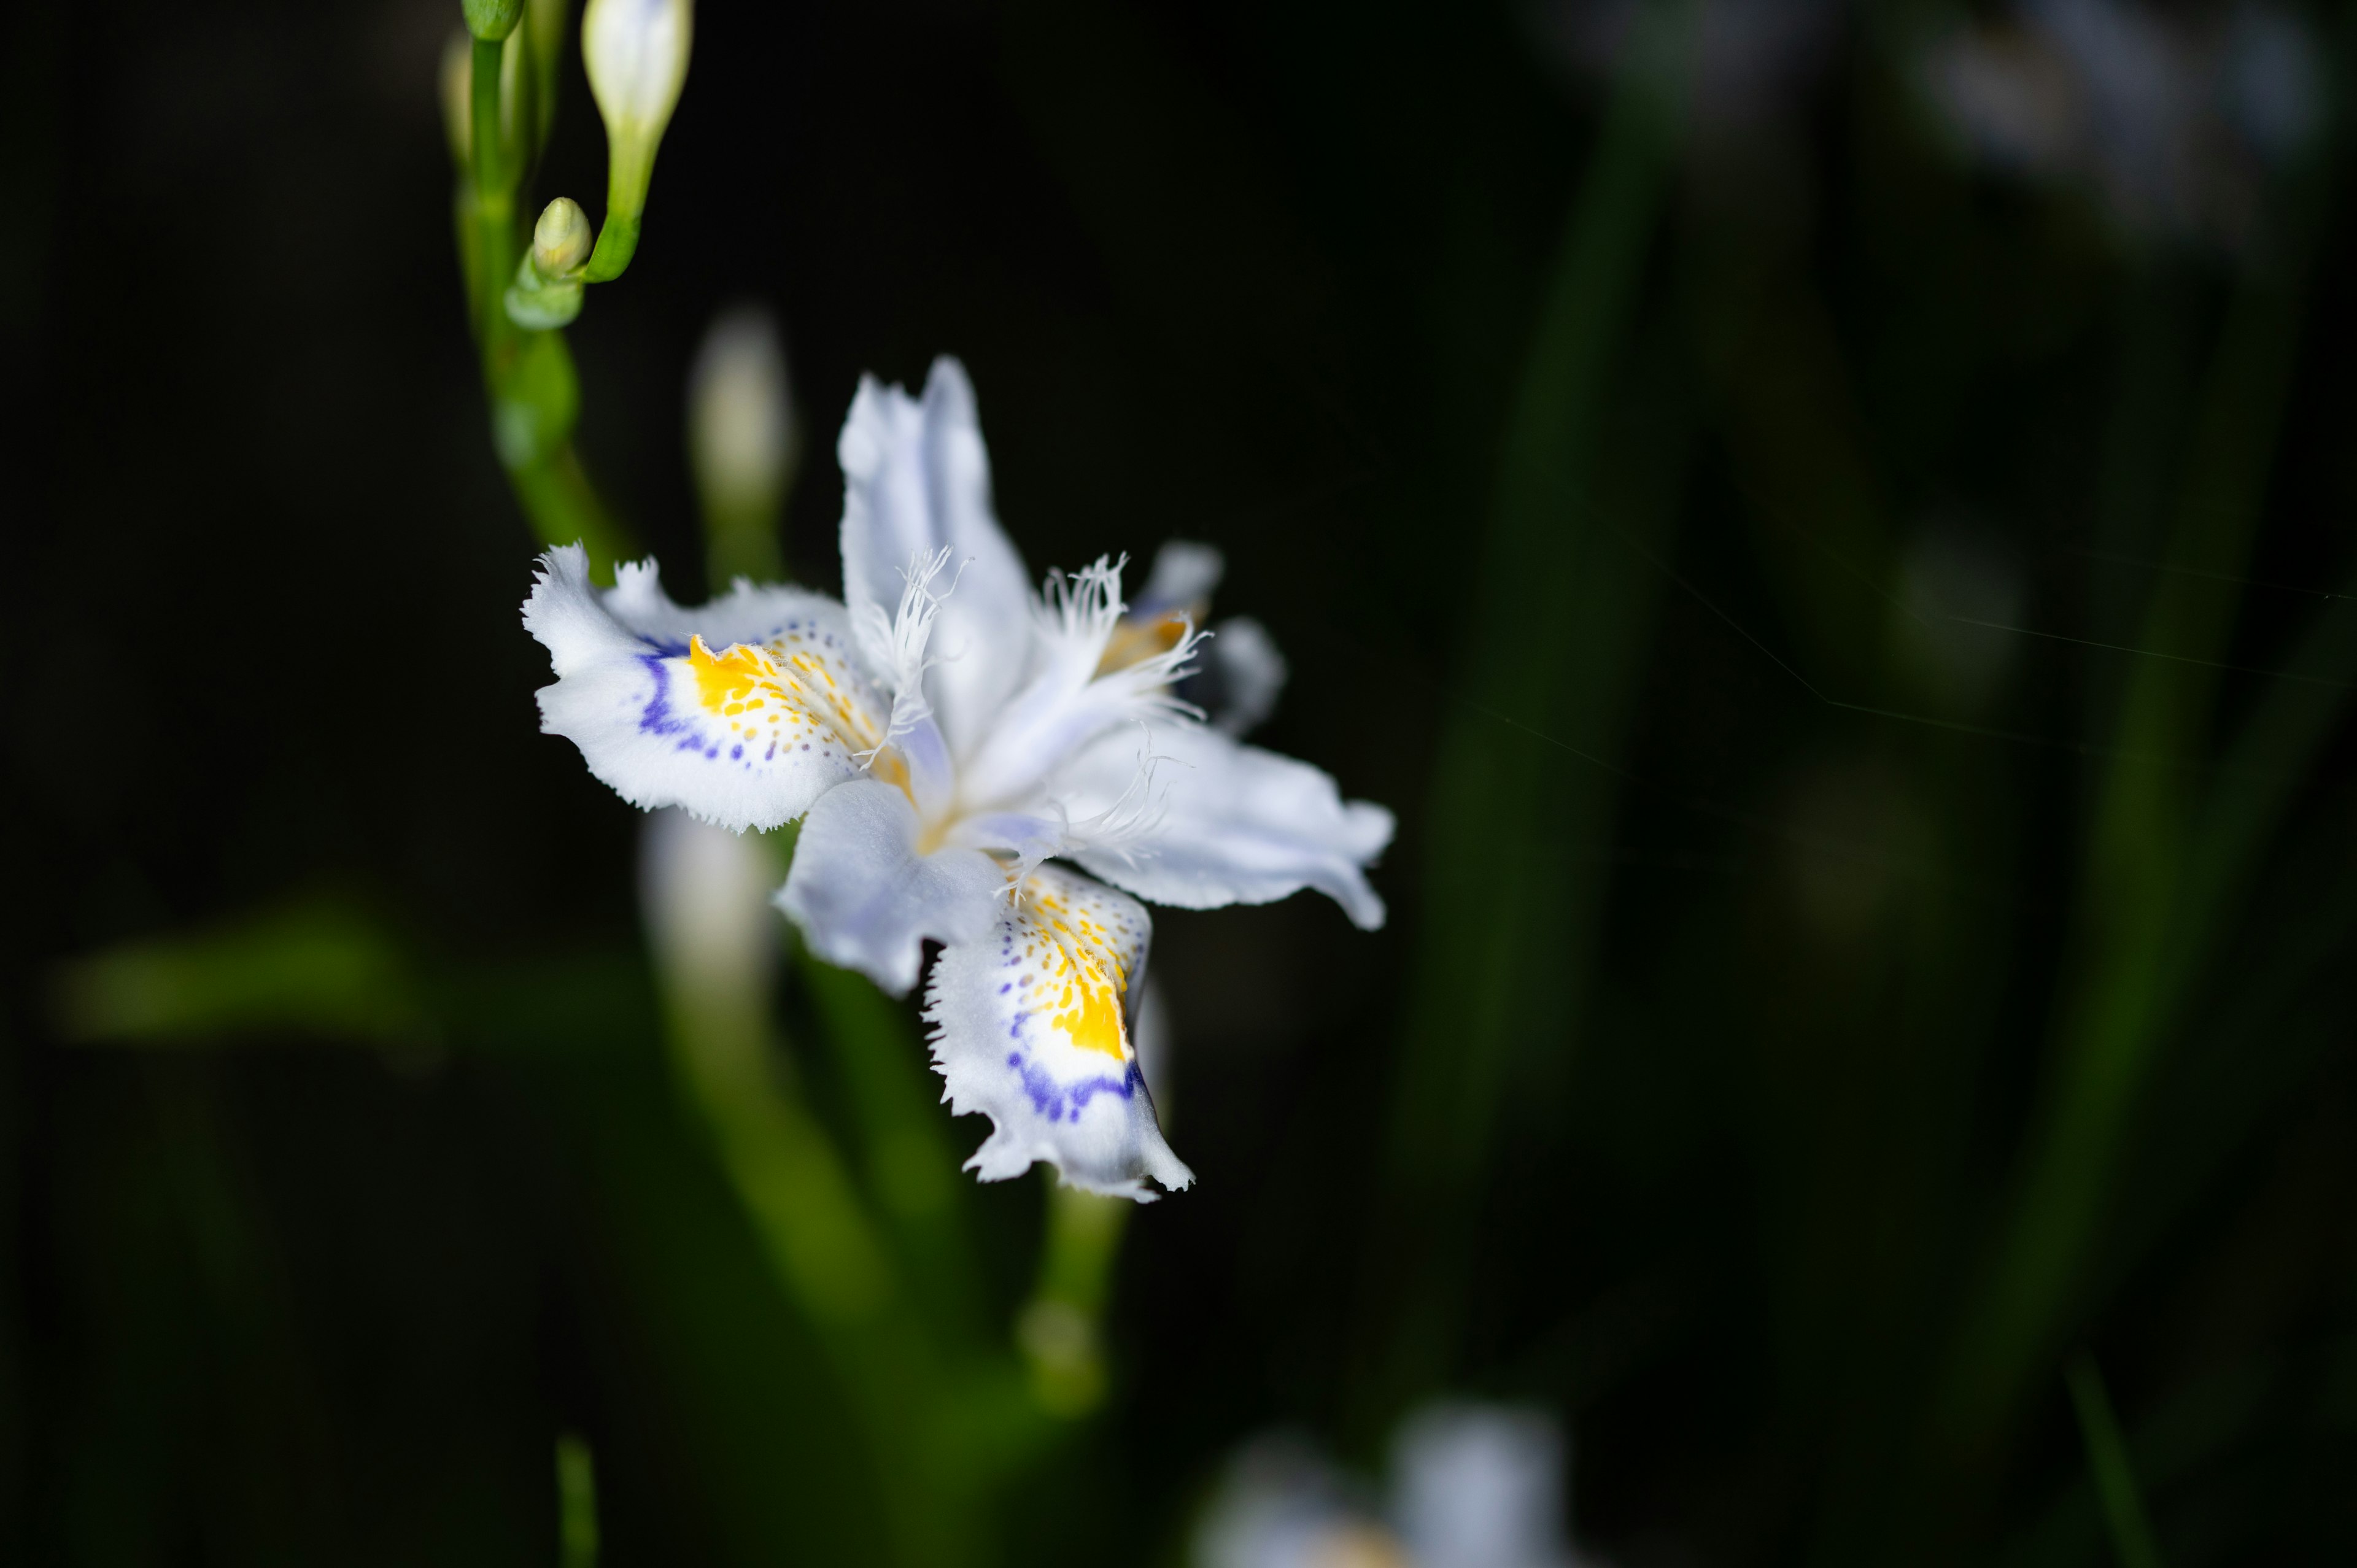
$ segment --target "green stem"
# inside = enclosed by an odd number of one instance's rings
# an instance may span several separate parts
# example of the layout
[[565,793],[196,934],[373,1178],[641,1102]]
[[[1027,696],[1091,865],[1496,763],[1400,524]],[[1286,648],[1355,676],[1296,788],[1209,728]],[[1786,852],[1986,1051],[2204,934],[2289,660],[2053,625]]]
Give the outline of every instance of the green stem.
[[1132,1206],[1126,1199],[1105,1197],[1057,1185],[1048,1190],[1047,1230],[1039,1274],[1033,1294],[1017,1319],[1017,1340],[1030,1367],[1033,1396],[1049,1414],[1072,1419],[1087,1414],[1102,1402],[1105,1388],[1102,1325],[1112,1278]]
[[501,298],[519,255],[514,223],[514,188],[502,155],[500,104],[500,90],[503,45],[479,39],[473,42],[470,78],[470,139],[472,193],[479,267],[471,306],[488,384],[497,385],[500,354],[515,330],[506,322]]
[[505,45],[477,40],[472,47],[469,97],[471,166],[461,197],[470,313],[493,424],[494,446],[519,502],[541,543],[551,547],[581,542],[601,571],[630,552],[629,533],[597,496],[570,440],[578,397],[569,354],[559,334],[524,333],[508,318],[503,299],[523,251],[515,202],[521,169],[502,139],[500,90],[504,50],[525,47],[513,37]]
[[509,469],[511,485],[538,540],[550,548],[580,542],[587,550],[594,566],[602,570],[632,553],[630,532],[608,510],[597,493],[570,440],[541,462]]
[[[1448,1372],[1472,1222],[1502,1100],[1518,1069],[1559,1079],[1576,1025],[1602,881],[1600,865],[1582,864],[1572,849],[1600,835],[1618,795],[1609,768],[1535,744],[1525,725],[1607,756],[1617,745],[1658,574],[1597,506],[1598,435],[1666,189],[1678,119],[1659,78],[1662,56],[1632,47],[1556,252],[1505,435],[1491,515],[1476,573],[1462,680],[1480,701],[1451,712],[1439,746],[1431,808],[1427,909],[1393,1095],[1389,1205],[1369,1287],[1376,1297],[1404,1303],[1382,1353],[1389,1376],[1369,1383],[1363,1418],[1374,1426]],[[1545,585],[1561,634],[1543,658],[1531,655],[1526,610],[1534,585]],[[1669,24],[1679,14],[1663,7],[1650,19]]]
[[2160,1558],[2123,1439],[2099,1370],[2092,1358],[2083,1351],[2072,1357],[2065,1375],[2087,1452],[2090,1467],[2121,1568],[2162,1568]]
[[598,1558],[599,1534],[593,1454],[586,1441],[577,1434],[568,1432],[559,1434],[555,1445],[555,1465],[558,1487],[561,1561],[565,1568],[595,1568]]
[[[2254,275],[2242,285],[2221,336],[2179,499],[2168,561],[2180,570],[2158,581],[2144,618],[2138,643],[2180,657],[2143,661],[2129,679],[2089,838],[2072,970],[2057,1017],[2052,1076],[1985,1288],[1965,1329],[1944,1408],[1952,1436],[1969,1449],[1989,1442],[2014,1415],[2039,1367],[2070,1331],[2143,1089],[2233,912],[2213,903],[2263,844],[2255,833],[2195,838],[2201,805],[2188,762],[2208,751],[2214,721],[2217,671],[2240,600],[2234,587],[2255,535],[2297,352],[2303,277],[2296,265],[2287,275]],[[2226,819],[2245,827],[2272,819],[2263,807]]]

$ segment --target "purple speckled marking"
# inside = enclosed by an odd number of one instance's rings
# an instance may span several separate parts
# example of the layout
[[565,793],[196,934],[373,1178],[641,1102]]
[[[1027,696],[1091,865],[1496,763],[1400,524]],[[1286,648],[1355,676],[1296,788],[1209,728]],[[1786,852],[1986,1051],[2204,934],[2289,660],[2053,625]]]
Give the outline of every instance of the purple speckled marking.
[[674,714],[669,703],[668,672],[664,666],[665,659],[676,656],[659,651],[637,656],[654,679],[655,693],[643,710],[638,725],[642,733],[662,736],[677,734],[688,727],[687,721]]
[[1135,1062],[1128,1063],[1123,1079],[1094,1077],[1060,1087],[1048,1074],[1013,1054],[1008,1064],[1015,1069],[1036,1111],[1051,1122],[1065,1121],[1077,1122],[1089,1102],[1099,1093],[1109,1093],[1130,1101],[1143,1085],[1142,1072]]

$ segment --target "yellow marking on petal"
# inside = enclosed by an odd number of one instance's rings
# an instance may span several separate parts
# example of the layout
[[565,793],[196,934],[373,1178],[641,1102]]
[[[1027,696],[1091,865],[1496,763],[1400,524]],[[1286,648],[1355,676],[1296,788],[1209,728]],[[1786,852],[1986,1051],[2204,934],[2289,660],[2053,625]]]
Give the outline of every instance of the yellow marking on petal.
[[[913,804],[913,795],[909,770],[904,759],[897,749],[887,749],[875,756],[869,766],[870,776],[893,785],[910,796]],[[919,854],[931,854],[931,849],[920,844]],[[938,835],[932,847],[938,847]]]
[[1040,923],[1056,950],[1055,964],[1063,986],[1055,1004],[1051,1026],[1066,1033],[1076,1048],[1102,1053],[1119,1062],[1127,1062],[1133,1055],[1122,1012],[1125,978],[1119,958],[1092,936],[1095,927],[1084,918],[1069,919],[1066,902],[1051,895],[1037,895],[1032,898]]
[[758,685],[776,679],[776,665],[760,650],[745,644],[733,644],[724,652],[716,656],[698,635],[692,639],[688,658],[697,681],[699,698],[707,710],[720,714],[732,711],[726,704],[752,696]]
[[1162,615],[1150,621],[1126,616],[1117,623],[1106,644],[1095,673],[1101,677],[1171,650],[1184,638],[1189,627],[1208,607],[1198,605]]
[[[854,756],[873,751],[884,738],[877,715],[868,711],[860,690],[842,687],[821,657],[806,651],[785,655],[783,639],[767,647],[737,643],[716,654],[700,636],[692,637],[686,660],[695,679],[698,701],[709,714],[729,718],[760,713],[770,725],[783,722],[819,730]],[[889,756],[877,758],[876,774],[908,789],[906,765]],[[751,734],[750,722],[730,725],[732,733]]]

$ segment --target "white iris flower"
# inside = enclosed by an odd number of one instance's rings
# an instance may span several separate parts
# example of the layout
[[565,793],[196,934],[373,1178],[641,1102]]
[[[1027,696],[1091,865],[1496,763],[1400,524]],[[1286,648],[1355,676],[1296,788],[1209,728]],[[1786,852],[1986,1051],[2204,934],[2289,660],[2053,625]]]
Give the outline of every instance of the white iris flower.
[[[738,579],[729,595],[691,610],[664,596],[652,562],[619,567],[612,590],[594,590],[579,547],[550,552],[522,615],[559,678],[539,693],[544,730],[574,739],[597,776],[644,809],[674,805],[726,827],[767,829],[804,818],[791,873],[776,900],[819,955],[905,994],[918,980],[926,939],[942,943],[926,993],[934,1059],[956,1113],[985,1112],[995,1129],[968,1165],[985,1180],[1008,1178],[1044,1160],[1082,1188],[1145,1199],[1193,1179],[1161,1136],[1133,1039],[1151,925],[1139,898],[1193,909],[1275,900],[1308,886],[1330,895],[1362,929],[1380,926],[1384,908],[1363,875],[1394,832],[1388,811],[1342,798],[1323,771],[1236,741],[1174,693],[1204,643],[1195,620],[1218,564],[1185,562],[1186,607],[1126,615],[1116,561],[1049,577],[1039,594],[992,512],[987,457],[963,370],[945,359],[935,363],[921,400],[864,380],[842,431],[844,599]],[[1283,671],[1270,648],[1242,664],[1244,705],[1264,710]]]

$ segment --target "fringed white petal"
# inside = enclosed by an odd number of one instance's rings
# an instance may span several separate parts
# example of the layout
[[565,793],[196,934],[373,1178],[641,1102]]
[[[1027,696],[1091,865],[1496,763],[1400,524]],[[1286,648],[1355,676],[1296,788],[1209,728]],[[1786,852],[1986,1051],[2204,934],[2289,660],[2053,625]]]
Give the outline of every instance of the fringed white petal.
[[1392,813],[1369,802],[1342,800],[1331,777],[1307,764],[1240,743],[1201,724],[1168,719],[1148,725],[1146,736],[1114,735],[1100,740],[1055,782],[1071,814],[1105,807],[1135,789],[1143,743],[1154,761],[1154,808],[1119,844],[1076,851],[1073,857],[1093,874],[1151,902],[1192,908],[1271,902],[1307,887],[1327,894],[1363,929],[1381,927],[1385,908],[1363,875],[1393,837]]
[[779,906],[799,926],[814,953],[828,962],[862,972],[892,994],[905,994],[917,981],[926,938],[951,944],[972,941],[986,932],[1007,897],[1007,874],[992,857],[977,849],[953,846],[920,854],[920,821],[905,791],[882,780],[864,779],[840,785],[819,800],[803,826]]
[[1147,955],[1151,923],[1135,900],[1053,865],[1034,871],[984,938],[946,948],[933,967],[925,1017],[934,1026],[933,1056],[954,1112],[987,1114],[995,1129],[967,1165],[984,1180],[1009,1179],[1042,1160],[1055,1166],[1069,1184],[1105,1195],[1152,1200],[1147,1178],[1175,1191],[1194,1179],[1163,1140],[1134,1045],[1132,1015]]
[[1027,569],[992,512],[988,460],[969,382],[956,360],[935,360],[920,403],[900,389],[863,379],[838,441],[838,456],[846,483],[841,540],[845,602],[856,617],[877,609],[888,619],[900,601],[909,562],[948,551],[946,577],[957,585],[942,602],[925,684],[952,751],[961,756],[972,746],[1024,675],[1030,650],[1029,590]]
[[538,693],[544,730],[574,740],[595,775],[640,808],[678,805],[697,817],[734,829],[774,827],[802,814],[823,792],[861,773],[858,753],[882,742],[889,708],[856,665],[843,608],[827,598],[794,589],[738,584],[730,595],[699,609],[683,608],[663,596],[652,563],[620,567],[616,588],[602,595],[590,585],[585,552],[572,545],[546,553],[523,611],[524,626],[549,649],[557,682]]

